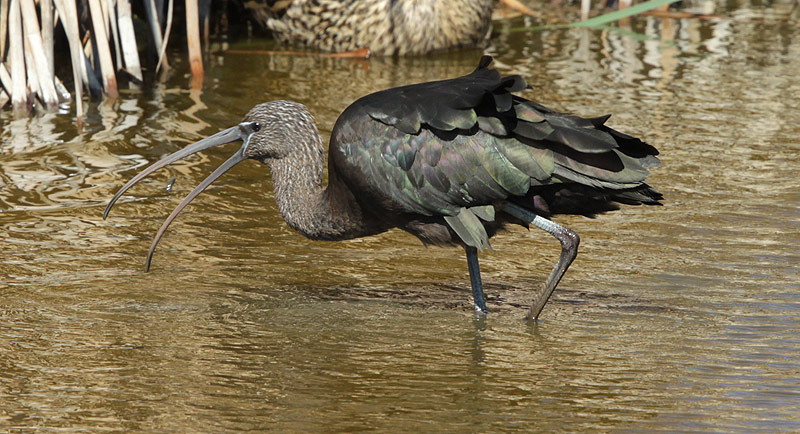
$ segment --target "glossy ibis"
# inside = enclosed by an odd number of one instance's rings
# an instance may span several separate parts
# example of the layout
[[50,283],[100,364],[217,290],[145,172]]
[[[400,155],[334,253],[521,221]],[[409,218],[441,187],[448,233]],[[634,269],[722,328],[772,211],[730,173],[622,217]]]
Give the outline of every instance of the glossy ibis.
[[[450,48],[482,46],[489,38],[493,0],[262,0],[248,2],[248,6],[256,16],[276,37],[284,42],[304,45],[314,49],[337,52],[350,51],[367,48],[376,55],[411,54],[421,54]],[[511,7],[520,8],[519,2],[512,0],[501,0],[511,3]]]
[[527,318],[536,318],[577,253],[579,238],[575,232],[548,219],[555,214],[591,215],[617,209],[617,204],[659,204],[662,195],[644,182],[649,168],[659,165],[656,148],[604,125],[609,116],[586,118],[557,112],[513,94],[529,87],[519,75],[503,77],[488,66],[492,58],[484,55],[476,71],[462,77],[395,88],[367,95],[350,105],[338,118],[331,135],[327,186],[323,186],[324,147],[313,118],[304,105],[289,101],[276,101],[255,105],[240,124],[177,151],[148,167],[124,185],[108,204],[103,217],[126,190],[154,171],[191,154],[226,143],[242,141],[241,148],[194,189],[167,218],[153,240],[145,265],[149,269],[154,249],[167,228],[181,210],[222,174],[241,161],[252,159],[270,166],[278,209],[289,226],[312,240],[342,240],[368,236],[398,227],[418,237],[425,245],[462,245],[466,253],[476,311],[487,312],[478,265],[478,251],[490,247],[489,240],[505,224],[534,225],[560,240],[561,255],[542,288],[536,293]]

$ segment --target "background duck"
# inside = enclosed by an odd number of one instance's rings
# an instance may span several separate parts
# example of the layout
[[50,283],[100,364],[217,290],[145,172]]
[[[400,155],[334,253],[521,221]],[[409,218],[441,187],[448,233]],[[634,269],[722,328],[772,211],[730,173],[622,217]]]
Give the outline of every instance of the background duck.
[[262,23],[280,40],[287,43],[304,45],[310,48],[333,52],[350,51],[367,48],[374,55],[412,55],[453,48],[476,47],[483,46],[490,36],[493,0],[266,0],[266,4],[254,0],[247,4],[258,21]]

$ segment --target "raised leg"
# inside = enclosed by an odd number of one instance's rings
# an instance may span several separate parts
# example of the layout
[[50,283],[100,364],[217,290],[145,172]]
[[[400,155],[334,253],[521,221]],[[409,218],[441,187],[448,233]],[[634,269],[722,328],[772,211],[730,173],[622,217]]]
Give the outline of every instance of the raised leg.
[[577,255],[580,239],[577,233],[550,220],[544,218],[520,206],[507,202],[503,207],[504,211],[533,225],[549,233],[561,242],[562,250],[558,260],[545,283],[536,294],[529,311],[525,318],[528,320],[533,319],[538,319],[539,315],[566,271]]
[[477,249],[473,247],[466,247],[467,260],[469,269],[470,278],[474,301],[474,306],[476,313],[486,314],[488,312],[485,301],[485,297],[482,286],[478,260]]

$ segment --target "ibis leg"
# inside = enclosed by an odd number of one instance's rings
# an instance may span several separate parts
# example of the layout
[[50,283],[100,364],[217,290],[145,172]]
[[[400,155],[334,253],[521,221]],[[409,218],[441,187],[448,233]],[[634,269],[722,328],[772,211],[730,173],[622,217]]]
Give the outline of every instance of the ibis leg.
[[554,290],[566,271],[577,255],[580,239],[577,233],[548,219],[542,217],[520,206],[507,202],[504,206],[504,211],[533,225],[549,233],[561,242],[562,250],[558,260],[542,288],[536,294],[526,318],[527,320],[537,319]]
[[471,285],[473,293],[474,303],[475,312],[484,314],[488,313],[485,300],[480,273],[478,260],[477,249],[473,247],[465,247],[468,265]]

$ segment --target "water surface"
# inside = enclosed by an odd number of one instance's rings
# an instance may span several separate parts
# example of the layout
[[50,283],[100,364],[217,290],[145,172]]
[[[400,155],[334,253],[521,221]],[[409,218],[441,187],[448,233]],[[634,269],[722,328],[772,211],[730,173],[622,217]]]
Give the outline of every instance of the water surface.
[[[465,259],[457,249],[423,248],[415,238],[398,231],[341,243],[310,242],[286,227],[277,212],[267,168],[250,161],[234,168],[186,209],[156,250],[152,272],[144,274],[143,263],[153,233],[182,197],[236,149],[235,143],[175,164],[134,187],[105,222],[100,216],[109,197],[142,167],[183,146],[239,122],[250,107],[266,100],[291,99],[309,106],[326,140],[337,115],[359,96],[388,87],[461,75],[473,70],[482,52],[473,50],[418,58],[358,60],[218,53],[209,57],[204,91],[189,91],[180,62],[171,78],[149,90],[129,90],[117,101],[92,105],[82,131],[70,116],[44,115],[22,120],[0,111],[0,425],[5,431],[314,432],[800,432],[800,180],[800,51],[797,9],[788,2],[752,3],[742,1],[717,8],[718,20],[635,18],[627,29],[518,30],[536,21],[518,19],[498,25],[489,49],[502,73],[524,75],[533,89],[524,95],[557,109],[589,116],[613,113],[610,126],[645,138],[661,150],[662,164],[648,180],[666,195],[664,207],[629,207],[593,220],[566,216],[557,220],[582,234],[581,252],[536,325],[521,321],[533,289],[545,278],[558,253],[558,244],[546,234],[515,229],[492,240],[497,253],[481,257],[491,316],[474,320]],[[241,49],[275,49],[271,41],[249,41]],[[171,192],[164,189],[172,176],[177,180]]]

